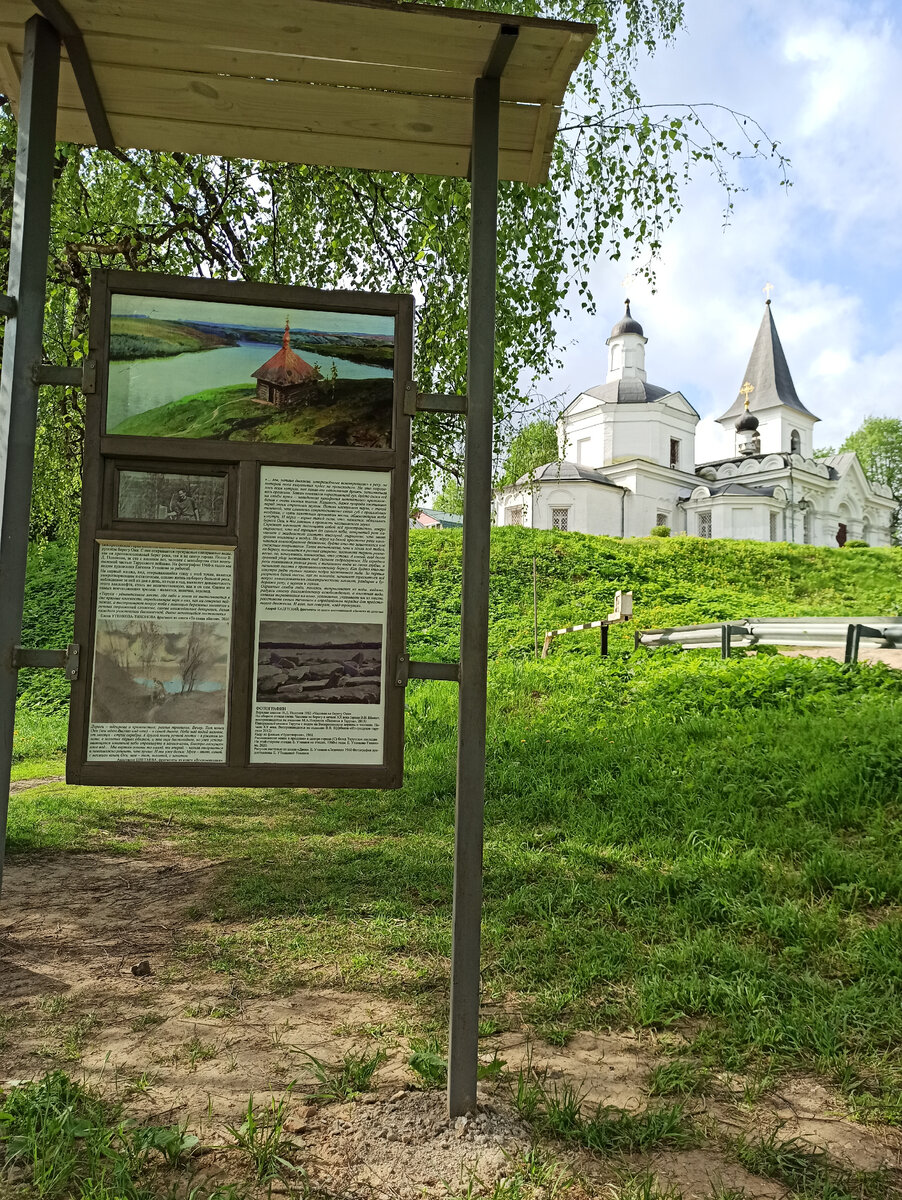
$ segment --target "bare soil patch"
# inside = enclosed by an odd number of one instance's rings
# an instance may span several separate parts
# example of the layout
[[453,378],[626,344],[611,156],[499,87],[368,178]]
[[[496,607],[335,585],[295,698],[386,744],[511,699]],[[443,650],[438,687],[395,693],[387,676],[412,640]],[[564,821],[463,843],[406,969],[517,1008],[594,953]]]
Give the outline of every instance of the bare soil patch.
[[11,782],[8,794],[13,795],[34,788],[50,784],[63,782],[65,777],[61,775],[20,780]]
[[[477,1115],[449,1123],[442,1091],[417,1089],[407,1033],[418,1021],[414,1009],[373,995],[312,987],[283,996],[249,995],[227,977],[182,961],[177,943],[215,928],[190,918],[223,864],[182,857],[159,841],[151,852],[138,858],[96,853],[17,858],[8,863],[0,919],[0,1082],[39,1076],[56,1066],[118,1095],[137,1118],[157,1123],[186,1122],[209,1145],[226,1143],[226,1125],[240,1123],[251,1095],[262,1105],[292,1089],[286,1128],[314,1185],[333,1197],[408,1200],[427,1195],[490,1194],[496,1181],[515,1170],[533,1138],[512,1107],[508,1084],[485,1085]],[[739,1131],[752,1135],[781,1124],[781,1135],[826,1147],[839,1163],[858,1168],[902,1167],[902,1140],[897,1130],[865,1128],[849,1120],[840,1100],[814,1079],[798,1078],[750,1109],[732,1101],[727,1087],[716,1098],[693,1098],[690,1105],[701,1143],[693,1149],[659,1152],[637,1160],[598,1160],[557,1145],[553,1153],[587,1181],[579,1195],[609,1195],[618,1170],[650,1170],[665,1185],[699,1197],[730,1189],[772,1200],[780,1200],[786,1189],[745,1172],[724,1148]],[[675,1036],[628,1031],[578,1034],[560,1049],[516,1031],[485,1038],[486,1059],[497,1053],[511,1074],[529,1065],[544,1076],[549,1089],[567,1084],[578,1090],[586,1103],[639,1112],[649,1104],[648,1078]],[[345,1104],[312,1104],[315,1079],[309,1056],[333,1065],[349,1052],[385,1053],[370,1093]],[[218,1150],[199,1157],[196,1169],[214,1176],[224,1162],[233,1171],[235,1151]]]

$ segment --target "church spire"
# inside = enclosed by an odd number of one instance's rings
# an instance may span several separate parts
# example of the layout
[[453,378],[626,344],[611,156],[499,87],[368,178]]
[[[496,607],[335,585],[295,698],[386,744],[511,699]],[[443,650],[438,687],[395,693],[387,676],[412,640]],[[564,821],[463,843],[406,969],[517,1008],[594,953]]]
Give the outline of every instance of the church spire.
[[723,423],[741,416],[744,410],[744,386],[749,385],[751,390],[745,394],[750,400],[750,411],[755,412],[782,406],[809,417],[813,417],[798,397],[773,318],[770,297],[765,301],[765,312],[743,378],[743,386],[732,405],[718,420]]

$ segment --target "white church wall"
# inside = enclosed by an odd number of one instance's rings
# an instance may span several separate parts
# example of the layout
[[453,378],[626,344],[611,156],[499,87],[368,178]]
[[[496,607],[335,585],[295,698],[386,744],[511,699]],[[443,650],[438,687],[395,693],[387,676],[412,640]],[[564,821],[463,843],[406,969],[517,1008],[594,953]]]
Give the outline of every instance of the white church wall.
[[605,413],[606,422],[611,422],[610,458],[597,465],[606,466],[636,458],[654,462],[669,469],[671,464],[671,439],[678,443],[678,469],[693,471],[695,464],[695,428],[698,419],[695,414],[681,411],[662,404],[638,404],[634,405],[618,405],[610,414]]
[[551,485],[542,487],[536,495],[533,513],[533,528],[549,530],[559,527],[555,522],[555,513],[566,513],[567,530],[600,535],[619,536],[621,531],[621,490],[585,481],[568,482],[567,486]]
[[673,530],[679,527],[680,521],[677,507],[678,489],[668,493],[655,480],[641,477],[636,480],[636,486],[627,498],[626,536],[639,537],[648,535],[651,529],[658,524],[658,513],[667,518],[660,523],[667,525]]
[[621,490],[597,485],[585,484],[587,513],[586,523],[583,527],[586,533],[611,536],[621,536],[625,510],[625,500],[629,499]]
[[563,459],[584,466],[595,468],[601,467],[605,460],[605,430],[596,412],[568,420],[563,427],[564,433],[559,442]]
[[645,361],[645,347],[647,340],[643,335],[634,333],[624,333],[615,338],[609,339],[607,379],[639,378],[642,382],[646,380]]
[[730,505],[730,526],[731,532],[727,535],[736,539],[766,541],[770,540],[770,524],[769,520],[770,508],[761,502],[756,504],[736,505]]
[[532,490],[507,490],[497,495],[495,503],[495,522],[499,525],[519,524],[536,529],[551,530],[559,526],[555,521],[556,512],[560,523],[562,513],[568,531],[614,536],[621,536],[621,489],[574,479],[564,484],[541,484]]
[[[796,453],[809,460],[813,454],[814,418],[800,413],[794,410],[781,407],[758,412],[761,454]],[[793,434],[798,433],[798,449],[795,448]]]

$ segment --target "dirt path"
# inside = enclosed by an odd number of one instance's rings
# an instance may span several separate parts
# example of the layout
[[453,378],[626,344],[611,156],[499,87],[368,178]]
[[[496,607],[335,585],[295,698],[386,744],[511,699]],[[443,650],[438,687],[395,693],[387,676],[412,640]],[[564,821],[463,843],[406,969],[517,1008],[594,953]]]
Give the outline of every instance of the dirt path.
[[65,777],[64,775],[53,776],[27,779],[17,781],[13,781],[10,785],[9,796],[34,788],[53,783],[57,783],[64,782]]
[[[530,1144],[531,1134],[512,1109],[510,1084],[485,1085],[479,1117],[449,1125],[441,1090],[421,1091],[410,1068],[408,1032],[418,1024],[415,1010],[377,996],[313,988],[284,995],[250,995],[225,975],[199,969],[178,948],[218,928],[191,920],[192,907],[201,902],[222,864],[183,858],[160,847],[139,858],[90,853],[12,859],[8,865],[0,921],[0,1083],[40,1075],[57,1066],[117,1093],[138,1118],[163,1123],[185,1121],[208,1142],[223,1142],[226,1125],[240,1122],[251,1094],[264,1104],[297,1082],[286,1124],[317,1185],[340,1200],[413,1200],[424,1195],[456,1195],[478,1176],[474,1197],[487,1194]],[[726,1138],[744,1130],[756,1135],[783,1122],[782,1137],[798,1136],[829,1149],[839,1162],[859,1168],[902,1167],[902,1139],[894,1129],[868,1129],[849,1120],[840,1101],[814,1079],[793,1079],[752,1109],[737,1100],[742,1081],[723,1078],[714,1097],[690,1102],[702,1144],[616,1162],[556,1147],[555,1154],[587,1180],[582,1196],[609,1196],[617,1171],[648,1169],[690,1198],[725,1189],[778,1200],[786,1190],[772,1180],[751,1176],[726,1149]],[[635,1112],[648,1106],[650,1073],[681,1042],[678,1033],[581,1033],[558,1049],[516,1030],[485,1039],[485,1058],[497,1053],[511,1074],[531,1063],[550,1087],[572,1085],[590,1102]],[[371,1092],[358,1102],[317,1106],[303,1098],[314,1088],[310,1057],[336,1064],[347,1052],[385,1053]]]

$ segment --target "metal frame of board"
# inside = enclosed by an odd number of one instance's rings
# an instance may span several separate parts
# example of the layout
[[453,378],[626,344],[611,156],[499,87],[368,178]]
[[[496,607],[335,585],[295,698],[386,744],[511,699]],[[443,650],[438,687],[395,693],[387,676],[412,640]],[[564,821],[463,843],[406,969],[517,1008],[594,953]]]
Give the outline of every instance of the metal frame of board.
[[[398,681],[397,661],[405,650],[407,535],[409,499],[410,417],[404,413],[404,398],[412,367],[413,299],[408,295],[347,292],[114,271],[95,271],[92,280],[89,350],[96,385],[86,402],[84,472],[76,601],[75,643],[80,646],[81,669],[72,686],[67,782],[121,786],[127,784],[397,788],[402,781],[404,684]],[[260,465],[286,465],[391,472],[388,566],[388,598],[382,683],[385,757],[382,766],[251,762],[249,745],[252,707]],[[266,443],[106,434],[105,429],[111,299],[114,294],[392,317],[394,324],[394,361],[391,448]],[[169,544],[234,547],[235,565],[226,763],[91,761],[87,756],[92,679],[99,544],[120,541],[157,545],[162,537]],[[227,476],[227,523],[172,525],[117,518],[114,502],[119,471],[140,468],[201,469],[220,468]]]
[[[151,7],[111,0],[15,0],[8,0],[0,25],[0,84],[16,108],[19,123],[8,286],[0,304],[6,322],[0,392],[0,779],[10,775],[17,669],[27,665],[59,665],[76,678],[79,653],[20,648],[39,385],[75,381],[80,372],[41,363],[55,137],[109,149],[134,147],[468,177],[471,181],[467,397],[449,399],[446,411],[466,413],[462,609],[448,1096],[449,1113],[454,1117],[475,1109],[478,1051],[490,510],[498,179],[545,182],[566,85],[596,33],[595,25],[374,0],[275,0],[250,6],[231,0],[161,0]],[[409,677],[455,678],[445,667],[409,664]],[[0,788],[0,850],[5,836],[8,789]],[[238,119],[243,109],[254,117],[244,125]],[[423,407],[436,411],[434,396]]]

